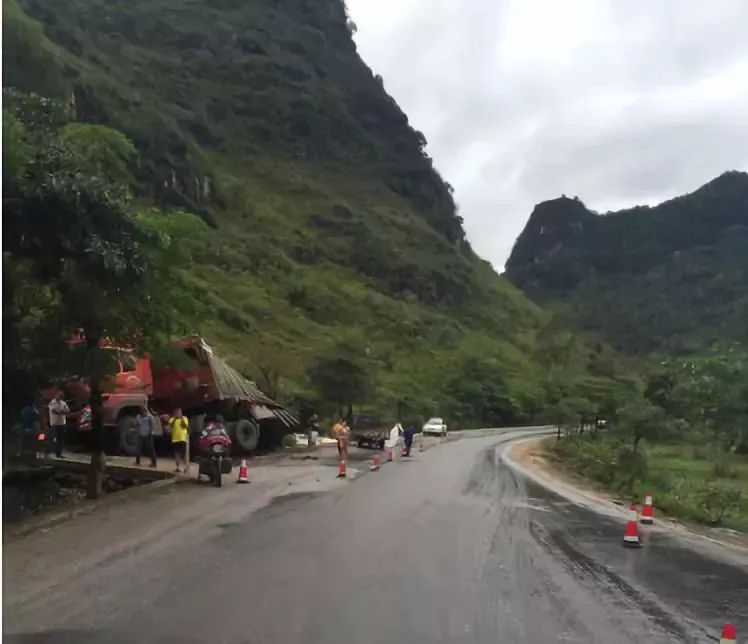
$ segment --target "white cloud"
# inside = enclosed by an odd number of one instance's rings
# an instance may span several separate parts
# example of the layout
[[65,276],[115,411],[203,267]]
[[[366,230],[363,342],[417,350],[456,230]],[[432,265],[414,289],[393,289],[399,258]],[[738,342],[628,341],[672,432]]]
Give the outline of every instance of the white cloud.
[[428,149],[443,176],[454,186],[468,236],[475,249],[500,269],[535,203],[564,193],[579,196],[591,209],[605,210],[657,202],[694,189],[728,169],[748,169],[748,40],[744,34],[748,19],[748,4],[742,0],[669,0],[621,2],[617,0],[407,0],[348,0],[349,10],[359,29],[356,39],[362,58],[384,78],[385,86],[429,141]]

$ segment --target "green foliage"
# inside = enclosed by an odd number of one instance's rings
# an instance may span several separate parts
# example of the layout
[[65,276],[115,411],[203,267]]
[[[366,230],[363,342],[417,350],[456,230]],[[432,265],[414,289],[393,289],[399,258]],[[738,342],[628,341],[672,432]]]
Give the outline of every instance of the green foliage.
[[2,153],[3,178],[9,180],[15,180],[20,172],[27,162],[29,151],[29,147],[26,142],[24,128],[20,121],[12,114],[8,110],[3,110],[2,119],[3,146]]
[[593,420],[596,412],[594,405],[587,399],[582,397],[577,396],[564,398],[559,401],[556,410],[556,422],[558,426],[569,431],[579,429],[584,421]]
[[133,145],[122,133],[105,126],[80,123],[69,123],[62,128],[61,135],[61,140],[64,145],[75,154],[81,171],[88,174],[102,177],[114,184],[125,185],[134,185],[135,179],[132,170],[136,155],[136,151]]
[[[7,335],[14,340],[4,356],[4,370],[14,375],[5,391],[10,400],[24,400],[50,375],[83,374],[92,382],[101,382],[116,366],[99,347],[98,340],[108,336],[144,349],[155,343],[175,315],[168,296],[176,282],[172,278],[176,254],[168,252],[170,237],[156,234],[156,214],[136,216],[123,172],[114,171],[111,163],[127,146],[119,134],[102,127],[93,130],[54,129],[55,119],[40,118],[39,114],[56,113],[53,104],[39,97],[27,96],[12,106],[23,124],[20,141],[27,151],[23,162],[4,184],[4,265],[9,269],[4,275],[4,321]],[[69,352],[66,341],[81,329],[88,341],[86,351]]]
[[[65,99],[41,103],[16,92],[18,111],[9,112],[26,130],[19,136],[55,132],[45,165],[70,184],[113,203],[80,237],[96,251],[69,271],[97,270],[101,278],[82,276],[92,293],[113,270],[117,276],[107,294],[107,328],[124,334],[126,325],[148,330],[155,338],[198,330],[234,365],[286,399],[308,402],[312,391],[334,405],[363,404],[394,420],[408,415],[455,414],[462,425],[528,421],[541,413],[547,401],[578,394],[593,402],[618,386],[622,371],[604,351],[593,360],[587,341],[571,335],[560,322],[546,330],[542,343],[559,345],[551,379],[535,334],[548,322],[544,313],[470,250],[448,184],[441,179],[424,151],[426,142],[357,55],[341,1],[191,2],[177,8],[167,0],[138,3],[78,0],[65,3],[23,2],[26,15],[10,0],[13,19],[26,25],[5,56],[6,82]],[[14,327],[24,336],[28,327],[59,331],[50,321],[69,304],[56,288],[33,289],[49,280],[15,253],[10,263],[20,285],[14,291]],[[37,52],[43,52],[63,89],[51,91],[38,73]],[[132,264],[141,297],[114,299]],[[71,231],[65,208],[45,213],[66,241]],[[272,352],[290,360],[257,359],[257,338],[269,339]],[[37,154],[25,182],[44,188]],[[366,338],[357,347],[340,349],[338,338]],[[207,225],[199,225],[186,212],[198,213]],[[120,212],[116,227],[103,225]],[[75,167],[86,170],[82,178],[74,178]],[[87,311],[85,300],[74,310]]]
[[644,398],[639,398],[631,401],[621,409],[618,415],[618,427],[631,437],[633,451],[637,452],[641,440],[653,441],[657,438],[664,421],[664,413],[662,409],[652,404]]
[[588,436],[568,435],[555,446],[558,454],[576,471],[608,487],[625,493],[635,499],[649,490],[654,491],[658,506],[666,512],[690,520],[713,525],[725,525],[748,531],[748,462],[745,457],[746,400],[745,395],[745,349],[739,345],[717,346],[700,358],[664,360],[653,369],[642,388],[644,396],[629,396],[624,404],[611,417],[611,431]]
[[748,229],[744,215],[748,207],[748,174],[730,171],[688,195],[674,199],[652,208],[640,207],[600,216],[586,209],[580,201],[563,198],[538,204],[507,261],[507,277],[541,303],[550,304],[574,321],[577,327],[600,335],[618,349],[633,354],[657,353],[686,354],[706,349],[713,340],[739,340],[745,338],[748,295]]
[[309,380],[313,387],[319,394],[319,399],[337,406],[338,413],[342,413],[343,408],[348,408],[348,416],[353,405],[366,402],[371,395],[374,385],[371,373],[373,365],[369,357],[370,349],[358,339],[346,338],[333,344],[317,360],[309,370]]
[[64,86],[60,51],[44,35],[42,26],[36,21],[28,17],[21,9],[16,0],[4,0],[2,4],[3,40],[3,81],[6,86],[13,86],[25,91],[37,91],[48,95],[59,96]]
[[506,369],[499,360],[479,357],[468,357],[454,369],[451,377],[446,380],[445,397],[456,401],[448,409],[450,419],[464,427],[479,424],[483,424],[490,427],[496,427],[514,423],[523,415],[518,401],[511,396],[506,380]]
[[282,437],[281,445],[283,448],[288,449],[295,448],[297,444],[295,436],[292,434],[287,434]]

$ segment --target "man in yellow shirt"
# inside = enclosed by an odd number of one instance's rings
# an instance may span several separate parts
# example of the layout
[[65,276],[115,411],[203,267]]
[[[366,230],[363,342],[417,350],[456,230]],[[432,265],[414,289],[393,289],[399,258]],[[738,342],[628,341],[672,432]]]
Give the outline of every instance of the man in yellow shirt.
[[183,416],[181,408],[177,408],[174,412],[174,415],[167,421],[171,430],[171,436],[174,456],[176,464],[176,472],[181,473],[180,464],[184,464],[184,471],[187,471],[186,455],[187,451],[187,443],[189,439],[189,423],[187,418]]

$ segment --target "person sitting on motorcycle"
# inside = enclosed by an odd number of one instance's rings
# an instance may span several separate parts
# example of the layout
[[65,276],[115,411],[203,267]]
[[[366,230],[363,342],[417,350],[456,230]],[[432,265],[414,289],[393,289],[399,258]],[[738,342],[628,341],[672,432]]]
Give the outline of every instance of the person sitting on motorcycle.
[[206,431],[220,430],[225,432],[225,428],[223,416],[221,414],[217,414],[214,419],[214,420],[209,423],[206,428]]

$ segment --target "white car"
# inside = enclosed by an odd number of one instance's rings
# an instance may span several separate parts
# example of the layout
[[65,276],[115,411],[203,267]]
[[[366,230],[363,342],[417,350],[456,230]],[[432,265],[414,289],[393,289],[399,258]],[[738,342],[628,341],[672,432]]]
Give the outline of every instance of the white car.
[[428,420],[424,425],[421,432],[425,435],[430,434],[435,434],[441,436],[446,436],[447,432],[447,427],[442,418],[435,417]]

